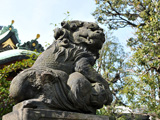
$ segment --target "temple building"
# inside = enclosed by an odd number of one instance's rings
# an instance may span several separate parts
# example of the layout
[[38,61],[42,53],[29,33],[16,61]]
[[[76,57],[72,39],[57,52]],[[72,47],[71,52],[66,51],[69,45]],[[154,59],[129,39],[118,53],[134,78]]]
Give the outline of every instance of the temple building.
[[24,59],[27,59],[29,55],[34,54],[32,53],[39,54],[41,52],[45,51],[44,50],[43,46],[40,44],[39,44],[37,40],[40,36],[41,35],[37,34],[37,37],[34,39],[26,42],[22,44],[21,43],[20,38],[19,40],[17,29],[16,30],[13,26],[14,21],[12,21],[11,25],[5,26],[0,26],[0,69],[1,69],[6,65],[13,63],[17,61],[20,61]]

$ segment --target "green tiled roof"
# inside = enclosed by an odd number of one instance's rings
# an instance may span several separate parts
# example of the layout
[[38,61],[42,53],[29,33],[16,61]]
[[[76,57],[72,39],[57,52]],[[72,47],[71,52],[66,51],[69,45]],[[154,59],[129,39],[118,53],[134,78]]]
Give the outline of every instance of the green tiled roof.
[[33,53],[38,55],[40,53],[37,53],[33,51],[18,49],[14,49],[12,50],[8,50],[0,53],[0,64],[4,64],[8,62],[11,62],[13,60],[18,60],[19,59],[20,60],[28,57],[26,56],[29,55],[33,54]]
[[[19,43],[21,43],[21,41],[18,36],[18,32],[17,29],[16,29],[11,25],[7,25],[9,26],[3,26],[1,30],[0,31],[0,40],[6,36],[10,31],[14,33]],[[11,28],[11,30],[8,29]]]
[[39,54],[33,51],[25,50],[19,49],[15,49],[13,50],[8,50],[0,53],[0,60],[9,58],[10,57],[18,56],[23,55],[27,55],[34,54],[32,53]]
[[9,29],[8,31],[4,32],[6,33],[0,34],[0,40],[4,38],[6,36],[7,36],[10,31]]
[[[11,38],[15,45],[16,45],[15,49],[10,49],[10,45],[9,47],[5,47],[0,50],[0,65],[1,65],[15,61],[24,59],[28,59],[30,57],[26,55],[29,55],[33,54],[33,53],[38,55],[41,52],[45,51],[44,50],[44,49],[41,44],[39,44],[37,40],[38,38],[35,39],[27,42],[22,45],[21,46],[21,41],[19,39],[17,29],[14,29],[13,25],[12,27],[13,22],[11,25],[5,26],[0,26],[0,44],[1,44],[10,38]],[[34,50],[37,50],[37,52],[34,52]],[[38,51],[39,53],[37,53]]]

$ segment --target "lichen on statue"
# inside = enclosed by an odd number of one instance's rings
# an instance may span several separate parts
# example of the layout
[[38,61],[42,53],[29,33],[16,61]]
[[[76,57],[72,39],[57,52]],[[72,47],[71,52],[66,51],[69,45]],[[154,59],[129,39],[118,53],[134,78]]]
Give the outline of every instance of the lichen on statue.
[[54,35],[55,39],[52,45],[51,45],[40,55],[31,68],[25,70],[20,73],[12,80],[10,88],[10,96],[14,98],[18,102],[23,103],[22,108],[52,109],[57,110],[73,111],[78,112],[87,113],[91,113],[95,114],[96,109],[100,108],[104,105],[109,105],[112,101],[112,94],[109,89],[109,86],[106,80],[103,79],[101,75],[96,72],[93,68],[96,60],[99,56],[99,52],[105,40],[105,37],[103,31],[96,23],[79,21],[70,21],[68,22],[61,22],[62,28],[58,28],[54,30],[55,34]]

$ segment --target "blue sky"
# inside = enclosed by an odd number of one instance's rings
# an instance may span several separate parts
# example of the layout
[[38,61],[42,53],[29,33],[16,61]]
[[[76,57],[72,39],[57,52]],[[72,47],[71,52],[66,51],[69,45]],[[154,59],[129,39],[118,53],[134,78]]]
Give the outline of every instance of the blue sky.
[[[38,34],[42,35],[41,36],[38,41],[44,46],[46,41],[48,43],[53,43],[53,29],[55,28],[54,24],[58,24],[59,23],[67,16],[63,13],[65,13],[68,11],[70,12],[70,16],[69,19],[86,21],[95,22],[95,21],[94,17],[90,14],[95,10],[96,5],[94,0],[0,0],[0,25],[2,26],[6,26],[10,24],[13,19],[15,22],[13,26],[18,30],[19,37],[22,43],[30,40],[35,38],[37,33]],[[125,44],[126,39],[127,39],[131,36],[132,30],[131,32],[126,29],[121,29],[117,31],[116,30],[114,35],[117,37],[122,44]],[[50,24],[53,23],[53,25]]]

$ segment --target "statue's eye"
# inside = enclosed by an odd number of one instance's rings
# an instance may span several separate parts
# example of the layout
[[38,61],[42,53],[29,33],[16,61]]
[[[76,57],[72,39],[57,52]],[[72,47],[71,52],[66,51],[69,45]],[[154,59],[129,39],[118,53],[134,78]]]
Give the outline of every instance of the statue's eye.
[[95,31],[95,29],[91,27],[91,29],[90,27],[91,31]]
[[95,31],[95,28],[90,26],[86,28],[89,29],[92,31]]

